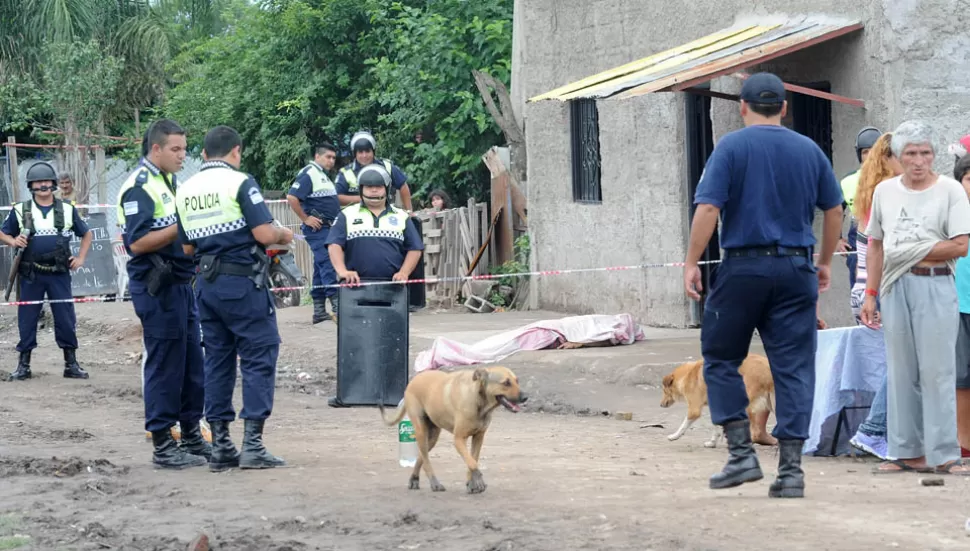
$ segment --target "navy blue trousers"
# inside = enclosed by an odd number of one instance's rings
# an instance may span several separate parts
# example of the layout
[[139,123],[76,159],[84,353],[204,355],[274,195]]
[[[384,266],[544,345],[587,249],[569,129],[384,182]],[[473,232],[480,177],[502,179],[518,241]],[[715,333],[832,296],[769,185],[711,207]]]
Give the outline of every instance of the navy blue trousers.
[[[846,256],[846,263],[849,273],[850,290],[855,285],[856,279],[856,271],[858,260],[857,254],[850,254]],[[851,252],[856,250],[856,245],[858,233],[857,223],[853,220],[850,224],[846,239],[849,251]]]
[[788,256],[725,258],[719,266],[717,277],[705,305],[701,335],[704,375],[708,390],[709,406],[713,423],[719,425],[746,418],[747,396],[739,367],[748,354],[754,328],[758,330],[770,364],[776,393],[776,426],[772,434],[779,439],[807,439],[814,397],[816,344],[817,340],[816,307],[818,296],[818,279],[811,258]]
[[307,242],[311,249],[314,260],[312,282],[314,289],[309,293],[315,302],[321,302],[327,297],[336,296],[338,288],[317,288],[322,285],[332,285],[337,283],[337,275],[330,258],[326,241],[330,228],[324,228],[313,233],[312,237],[308,237]]
[[[43,300],[46,296],[49,300],[72,299],[71,277],[69,273],[53,274],[36,273],[31,280],[20,277],[20,300],[27,301]],[[54,320],[55,343],[62,349],[78,349],[76,333],[76,317],[73,303],[50,303],[51,310]],[[37,347],[37,328],[43,304],[18,306],[18,324],[20,340],[16,348],[18,352],[29,351]]]
[[251,280],[243,276],[220,275],[211,283],[200,276],[197,281],[200,315],[205,344],[205,414],[208,421],[234,421],[235,415],[232,400],[237,374],[237,355],[242,379],[242,408],[240,419],[265,420],[271,415],[274,401],[276,365],[280,343],[274,303],[267,288],[257,289]]
[[168,429],[177,422],[184,424],[198,423],[202,417],[204,404],[204,360],[200,339],[198,310],[193,291],[189,284],[177,284],[164,289],[155,298],[149,295],[143,282],[131,279],[129,286],[135,311],[142,323],[144,347],[143,368],[143,393],[145,408],[146,430],[154,432]]

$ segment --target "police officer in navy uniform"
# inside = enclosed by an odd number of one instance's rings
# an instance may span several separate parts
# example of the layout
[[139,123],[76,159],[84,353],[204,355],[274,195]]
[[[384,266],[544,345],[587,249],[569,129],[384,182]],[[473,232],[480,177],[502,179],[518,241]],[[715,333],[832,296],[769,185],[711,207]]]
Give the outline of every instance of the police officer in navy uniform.
[[336,161],[336,148],[328,143],[322,143],[313,147],[314,159],[299,172],[287,195],[287,200],[292,210],[302,221],[302,232],[313,254],[314,264],[311,295],[314,305],[312,323],[316,324],[328,319],[325,302],[329,299],[335,316],[338,308],[337,288],[322,288],[322,286],[336,284],[336,275],[327,250],[326,241],[331,226],[340,211],[340,205],[335,186],[329,175]]
[[[244,469],[262,469],[283,466],[285,462],[267,451],[262,440],[265,422],[272,412],[275,388],[276,365],[280,342],[273,299],[269,290],[267,246],[289,244],[293,238],[292,230],[275,225],[257,183],[251,176],[241,171],[242,140],[238,132],[228,126],[216,126],[205,135],[203,155],[205,161],[200,172],[181,185],[177,193],[178,224],[186,255],[197,255],[200,268],[196,283],[205,343],[206,418],[212,430],[213,450],[209,466],[215,472],[238,466]],[[232,400],[236,377],[238,355],[242,379],[242,410],[239,417],[245,420],[241,454],[230,439],[229,425],[236,418]]]
[[[55,300],[72,299],[71,276],[69,271],[79,269],[84,263],[92,241],[92,234],[72,204],[55,199],[57,177],[53,166],[46,162],[37,162],[26,171],[26,183],[33,197],[27,201],[14,205],[0,230],[0,241],[11,247],[23,249],[19,266],[20,300],[26,301]],[[54,321],[55,343],[63,350],[65,365],[63,374],[64,378],[87,379],[89,374],[78,365],[76,358],[77,341],[75,309],[72,302],[55,302],[50,304]],[[10,380],[23,380],[31,378],[31,351],[37,346],[36,335],[42,304],[31,304],[18,306],[18,321],[20,340],[16,348],[20,354],[17,369],[10,375]],[[71,255],[70,242],[72,234],[82,238],[77,257]]]
[[[145,430],[151,433],[154,448],[153,463],[161,468],[176,469],[206,465],[212,449],[203,437],[200,424],[204,405],[204,375],[198,309],[190,283],[194,270],[192,258],[184,254],[177,232],[175,201],[177,183],[175,173],[181,170],[186,153],[185,131],[173,120],[161,119],[152,124],[147,132],[146,153],[118,192],[118,220],[128,256],[129,290],[134,308],[143,328],[143,396],[145,408]],[[180,442],[176,443],[170,431],[177,422],[180,428]]]
[[[355,159],[351,164],[341,169],[336,178],[335,183],[339,196],[340,206],[346,206],[359,203],[361,200],[359,192],[359,173],[366,166],[376,164],[383,167],[391,176],[391,186],[396,190],[400,191],[402,205],[407,212],[412,211],[411,194],[406,175],[399,167],[389,160],[375,157],[376,140],[370,132],[360,130],[351,137],[351,149],[354,153]],[[389,193],[388,198],[392,197]]]
[[[327,240],[330,255],[339,279],[346,283],[358,283],[362,281],[406,281],[416,267],[424,248],[421,236],[407,212],[391,205],[387,201],[392,181],[390,173],[380,164],[369,164],[358,173],[360,202],[346,207],[339,214]],[[343,406],[334,397],[328,403],[333,407]]]
[[[703,290],[698,263],[720,218],[720,242],[725,254],[704,308],[701,342],[710,411],[714,424],[723,426],[731,455],[724,470],[710,478],[711,489],[729,488],[764,477],[751,441],[749,422],[745,410],[749,401],[739,368],[748,353],[753,331],[757,328],[770,363],[776,394],[776,426],[773,432],[780,446],[778,477],[769,487],[770,497],[804,497],[804,474],[801,468],[801,455],[812,412],[815,380],[816,312],[818,293],[830,287],[830,265],[841,229],[843,197],[831,166],[823,151],[810,139],[780,125],[787,109],[786,92],[781,79],[768,72],[750,76],[742,86],[740,111],[746,128],[725,135],[717,144],[700,179],[694,201],[696,205],[684,274],[686,292],[696,301]],[[812,260],[814,247],[813,220],[816,207],[825,212],[821,251],[816,265]]]

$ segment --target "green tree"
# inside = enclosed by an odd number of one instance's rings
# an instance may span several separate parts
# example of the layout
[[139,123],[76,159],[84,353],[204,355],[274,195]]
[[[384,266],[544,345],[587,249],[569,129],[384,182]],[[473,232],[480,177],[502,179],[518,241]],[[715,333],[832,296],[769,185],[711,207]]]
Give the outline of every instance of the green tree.
[[440,0],[413,7],[398,1],[377,9],[372,14],[373,29],[368,36],[386,47],[385,52],[366,61],[372,68],[371,100],[381,105],[378,130],[379,140],[388,151],[393,151],[418,185],[412,192],[427,192],[436,187],[444,187],[460,202],[472,194],[480,199],[487,197],[489,176],[481,161],[481,155],[490,147],[504,142],[501,132],[485,108],[472,76],[472,69],[487,73],[509,85],[511,69],[512,0],[471,2],[464,0]]

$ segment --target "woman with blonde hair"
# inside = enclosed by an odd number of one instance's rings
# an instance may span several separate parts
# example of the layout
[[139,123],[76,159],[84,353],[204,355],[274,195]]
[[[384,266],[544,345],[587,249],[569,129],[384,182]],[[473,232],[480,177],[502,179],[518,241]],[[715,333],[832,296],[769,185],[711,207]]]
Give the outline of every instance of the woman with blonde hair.
[[[864,232],[869,222],[875,189],[882,182],[901,174],[903,169],[899,161],[893,154],[890,146],[892,133],[884,133],[874,144],[864,162],[860,171],[859,182],[853,204],[853,214],[859,222],[856,246],[857,254],[856,279],[850,295],[850,305],[857,324],[861,325],[860,311],[864,301],[867,278],[866,259],[869,238]],[[887,378],[883,377],[882,383],[874,398],[867,418],[859,427],[856,433],[850,440],[850,444],[856,448],[884,460],[888,459],[888,443],[886,439],[887,407],[886,397],[887,391]]]

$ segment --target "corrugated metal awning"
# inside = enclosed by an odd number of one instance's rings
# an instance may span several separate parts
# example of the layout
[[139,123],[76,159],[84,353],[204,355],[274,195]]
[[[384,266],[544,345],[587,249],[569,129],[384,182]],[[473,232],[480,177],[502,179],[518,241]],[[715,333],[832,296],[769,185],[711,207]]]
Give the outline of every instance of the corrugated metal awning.
[[597,98],[616,97],[623,99],[660,91],[680,91],[714,79],[864,28],[860,21],[821,16],[799,16],[795,17],[762,17],[740,21],[733,26],[680,46],[583,79],[531,98],[530,102],[551,99],[563,101],[579,98]]

